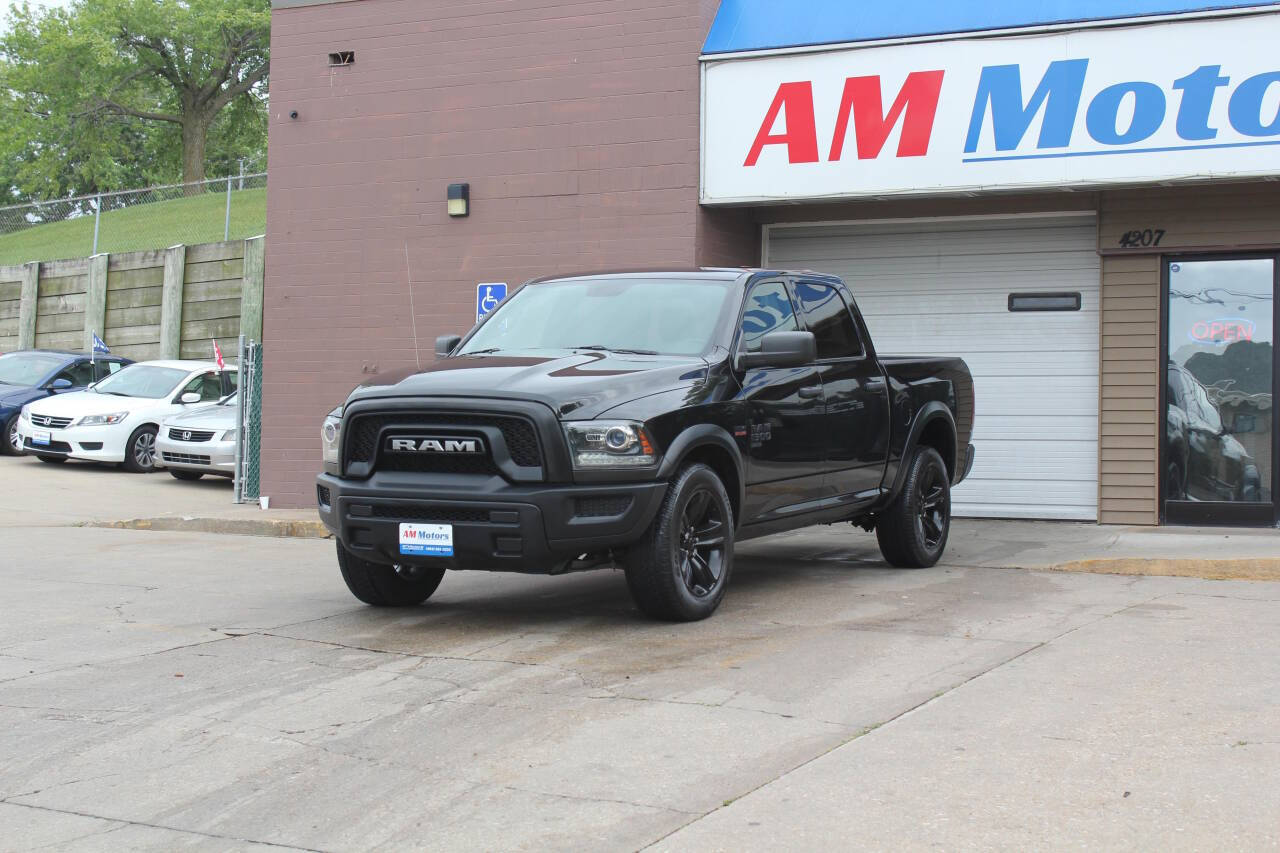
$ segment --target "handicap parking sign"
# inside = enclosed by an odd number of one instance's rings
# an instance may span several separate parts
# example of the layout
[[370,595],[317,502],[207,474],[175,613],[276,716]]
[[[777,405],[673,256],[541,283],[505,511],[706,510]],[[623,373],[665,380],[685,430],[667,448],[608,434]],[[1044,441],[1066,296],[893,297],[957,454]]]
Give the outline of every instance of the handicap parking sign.
[[476,300],[476,319],[477,323],[496,308],[498,304],[506,298],[508,287],[506,283],[481,283],[477,285]]

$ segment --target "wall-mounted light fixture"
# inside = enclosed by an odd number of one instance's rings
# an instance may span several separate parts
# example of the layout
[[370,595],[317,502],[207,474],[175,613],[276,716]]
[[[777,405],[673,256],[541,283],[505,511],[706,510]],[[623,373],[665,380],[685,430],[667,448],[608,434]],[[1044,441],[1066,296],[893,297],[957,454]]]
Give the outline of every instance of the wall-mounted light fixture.
[[469,213],[469,183],[457,183],[448,185],[447,198],[447,212],[450,217],[467,217]]

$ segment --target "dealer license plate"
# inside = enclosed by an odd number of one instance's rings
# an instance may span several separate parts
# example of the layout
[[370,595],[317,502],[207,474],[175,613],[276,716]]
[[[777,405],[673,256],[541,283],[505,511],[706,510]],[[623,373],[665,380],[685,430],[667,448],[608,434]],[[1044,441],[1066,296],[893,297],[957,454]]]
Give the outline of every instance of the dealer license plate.
[[52,441],[51,432],[47,430],[34,430],[32,436],[32,442],[34,445],[45,446],[49,446]]
[[439,556],[454,556],[452,525],[405,523],[400,523],[399,528],[399,549],[401,554],[410,555]]

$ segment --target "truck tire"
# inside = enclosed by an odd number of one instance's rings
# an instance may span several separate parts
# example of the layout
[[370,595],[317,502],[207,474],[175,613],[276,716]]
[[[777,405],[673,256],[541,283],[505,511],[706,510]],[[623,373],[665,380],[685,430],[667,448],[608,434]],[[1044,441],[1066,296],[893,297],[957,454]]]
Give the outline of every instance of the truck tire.
[[342,576],[348,588],[357,599],[369,605],[391,607],[406,607],[420,604],[429,598],[437,589],[446,570],[442,568],[414,567],[403,572],[390,565],[371,562],[352,554],[339,542],[337,546],[338,561]]
[[721,603],[732,571],[734,538],[732,507],[723,484],[712,469],[702,464],[692,464],[682,469],[671,484],[656,516],[641,541],[629,549],[624,563],[626,579],[635,605],[650,618],[672,621],[696,621],[710,616]]
[[924,447],[916,450],[910,461],[906,481],[900,494],[877,521],[876,532],[881,553],[891,565],[901,568],[927,568],[936,564],[944,552],[948,537],[951,517],[950,484],[947,469],[939,453],[934,448]]

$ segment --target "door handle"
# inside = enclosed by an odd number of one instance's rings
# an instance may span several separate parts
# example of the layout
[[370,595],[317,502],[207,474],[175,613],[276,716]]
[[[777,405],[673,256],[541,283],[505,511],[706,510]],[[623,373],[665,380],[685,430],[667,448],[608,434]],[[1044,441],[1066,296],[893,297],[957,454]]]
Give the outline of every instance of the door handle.
[[820,397],[822,394],[822,388],[819,386],[810,386],[799,389],[798,396],[803,399],[810,399]]

